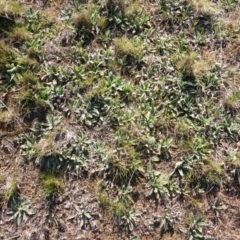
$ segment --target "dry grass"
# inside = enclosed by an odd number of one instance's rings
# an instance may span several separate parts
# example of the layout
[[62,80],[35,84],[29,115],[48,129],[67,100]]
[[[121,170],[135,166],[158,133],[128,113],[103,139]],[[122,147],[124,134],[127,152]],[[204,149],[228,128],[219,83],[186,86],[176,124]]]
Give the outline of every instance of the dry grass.
[[195,10],[197,13],[201,14],[212,15],[216,14],[220,12],[220,7],[209,0],[200,0],[202,1],[194,0],[190,0],[190,2],[192,6]]

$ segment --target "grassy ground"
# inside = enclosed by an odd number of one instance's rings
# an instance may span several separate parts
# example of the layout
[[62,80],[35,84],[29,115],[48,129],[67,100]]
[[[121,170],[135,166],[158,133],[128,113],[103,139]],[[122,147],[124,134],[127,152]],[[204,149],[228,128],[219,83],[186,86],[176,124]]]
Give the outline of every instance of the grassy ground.
[[129,1],[119,0],[92,1],[24,0],[18,1],[0,0],[0,211],[0,239],[165,239],[205,240],[210,239],[233,240],[239,239],[240,207],[240,99],[240,2],[236,0],[175,0]]

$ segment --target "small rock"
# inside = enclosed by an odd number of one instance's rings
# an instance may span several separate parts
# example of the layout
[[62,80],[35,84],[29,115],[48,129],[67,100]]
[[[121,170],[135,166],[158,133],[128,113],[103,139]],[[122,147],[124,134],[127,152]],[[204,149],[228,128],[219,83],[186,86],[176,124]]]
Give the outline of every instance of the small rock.
[[69,210],[71,208],[71,204],[68,202],[64,207],[65,209]]

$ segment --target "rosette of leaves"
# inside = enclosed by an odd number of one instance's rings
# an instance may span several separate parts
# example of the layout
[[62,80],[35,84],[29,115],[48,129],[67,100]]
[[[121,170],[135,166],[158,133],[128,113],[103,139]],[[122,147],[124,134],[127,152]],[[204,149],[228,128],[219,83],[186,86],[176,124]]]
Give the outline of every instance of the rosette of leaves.
[[19,225],[24,221],[25,221],[29,218],[28,217],[34,214],[32,210],[31,209],[30,203],[23,199],[18,199],[12,203],[11,209],[7,212],[7,215],[11,215],[10,220],[14,219],[16,220],[16,224]]

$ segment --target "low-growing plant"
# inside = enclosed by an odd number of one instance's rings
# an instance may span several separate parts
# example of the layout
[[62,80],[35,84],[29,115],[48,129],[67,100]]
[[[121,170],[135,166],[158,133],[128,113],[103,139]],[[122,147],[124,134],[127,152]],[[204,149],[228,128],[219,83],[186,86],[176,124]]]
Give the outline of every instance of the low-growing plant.
[[[176,2],[160,0],[158,3],[158,10],[163,17],[165,21],[167,21],[170,25],[170,26],[174,24],[184,24],[186,20],[190,17],[191,11],[190,3],[189,5],[186,0],[181,0]],[[178,9],[179,9],[179,11],[175,11]]]
[[30,203],[23,199],[17,199],[12,202],[11,207],[9,211],[7,211],[7,215],[12,215],[12,217],[10,217],[10,220],[15,219],[17,225],[21,225],[20,224],[28,219],[28,217],[34,214],[32,210],[31,211]]
[[131,232],[133,231],[135,226],[136,226],[137,222],[137,218],[141,216],[141,213],[140,212],[136,212],[134,209],[130,209],[128,210],[127,210],[125,214],[122,217],[122,225],[123,227],[127,227],[128,231]]
[[39,11],[34,11],[31,7],[27,9],[24,15],[26,21],[27,27],[28,30],[34,33],[40,32],[39,31],[41,26],[40,15]]
[[227,111],[233,116],[237,114],[239,112],[240,106],[240,91],[236,90],[236,91],[229,90],[231,91],[226,91],[226,95],[224,97],[224,106]]
[[41,156],[41,152],[40,150],[37,146],[37,141],[36,137],[28,135],[29,134],[23,134],[18,137],[20,137],[20,141],[22,141],[21,149],[20,150],[21,158],[22,158],[24,162],[28,162],[32,160],[35,160],[40,154]]
[[16,27],[12,29],[11,29],[9,33],[8,31],[8,37],[9,37],[11,41],[13,41],[14,44],[17,45],[21,44],[30,39],[30,37],[31,37],[29,33],[26,29],[27,28],[21,27]]
[[192,213],[190,213],[188,218],[186,219],[188,222],[188,229],[181,229],[185,234],[186,232],[186,236],[188,240],[213,240],[213,238],[205,236],[203,232],[203,227],[205,226],[204,219],[200,216],[196,216]]
[[187,174],[185,173],[187,173],[192,169],[191,164],[190,162],[184,159],[185,160],[179,161],[175,164],[175,168],[174,169],[170,174],[170,178],[172,178],[175,174],[179,176],[180,178],[185,177],[183,176]]
[[6,109],[5,105],[4,107],[6,110],[4,110],[0,111],[0,122],[1,128],[9,131],[15,129],[16,126],[19,121],[17,114],[14,110],[8,108]]
[[127,186],[127,188],[124,184],[119,190],[119,192],[116,199],[117,202],[122,202],[128,204],[132,203],[133,201],[130,195],[132,193],[133,189],[131,186]]
[[42,174],[40,177],[40,184],[44,194],[45,198],[51,202],[54,202],[61,193],[62,193],[63,189],[63,184],[61,178],[53,176],[54,175],[46,174]]
[[9,179],[6,184],[5,197],[6,202],[9,204],[10,204],[18,200],[19,196],[19,190],[18,183],[16,178],[11,178],[13,179]]
[[152,171],[148,171],[148,177],[149,179],[147,183],[146,182],[146,187],[150,189],[148,196],[153,196],[158,200],[162,200],[160,201],[164,202],[166,197],[167,191],[166,185],[168,181],[168,177],[164,175],[159,172],[151,170]]
[[12,49],[10,49],[10,47],[2,40],[0,40],[0,70],[4,72],[5,71],[7,70],[7,66],[9,62],[14,56],[15,55]]
[[71,216],[68,218],[69,220],[76,219],[79,225],[80,225],[80,229],[85,229],[87,225],[88,222],[90,225],[91,213],[87,207],[82,203],[83,204],[79,204],[81,205],[79,206],[75,204],[74,206],[76,211],[76,214],[72,216]]
[[219,10],[218,11],[218,6],[212,2],[208,0],[204,0],[200,2],[201,1],[193,0],[189,0],[190,3],[194,9],[198,14],[209,15],[217,13]]
[[89,30],[89,28],[90,30],[92,25],[91,18],[91,14],[92,14],[90,10],[83,10],[81,11],[74,16],[73,21],[74,26],[78,29],[80,29],[84,28]]
[[15,1],[11,1],[11,2],[7,0],[1,0],[0,5],[0,16],[3,17],[13,18],[13,19],[17,16],[19,16],[22,11],[23,7],[22,5]]
[[168,232],[172,233],[174,232],[173,221],[170,216],[169,214],[163,214],[165,215],[161,216],[160,227],[160,236],[162,236],[166,233]]
[[187,177],[188,183],[192,186],[198,186],[209,192],[216,186],[220,185],[224,178],[224,174],[223,170],[219,164],[214,162],[210,160],[206,160],[202,162],[194,162],[192,165],[192,171],[189,172],[186,177]]
[[210,203],[210,209],[213,210],[213,211],[215,215],[217,220],[219,219],[221,210],[226,210],[228,207],[221,202],[220,198],[216,197],[213,202]]
[[133,39],[129,39],[125,37],[121,38],[118,38],[114,39],[114,43],[115,57],[119,60],[123,60],[125,61],[123,65],[125,66],[130,64],[131,66],[133,60],[134,61],[136,62],[137,59],[141,57],[142,53],[142,49],[141,46],[137,46],[136,43],[134,43]]
[[109,15],[112,16],[110,15],[115,15],[120,14],[124,15],[126,10],[126,5],[124,1],[125,0],[107,0],[105,4],[107,10]]
[[137,218],[142,214],[139,212],[137,212],[133,209],[127,204],[122,202],[112,202],[109,209],[113,220],[113,224],[117,226],[118,230],[119,230],[122,228],[127,228],[128,232],[134,231],[133,230],[137,222]]

